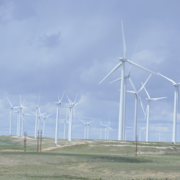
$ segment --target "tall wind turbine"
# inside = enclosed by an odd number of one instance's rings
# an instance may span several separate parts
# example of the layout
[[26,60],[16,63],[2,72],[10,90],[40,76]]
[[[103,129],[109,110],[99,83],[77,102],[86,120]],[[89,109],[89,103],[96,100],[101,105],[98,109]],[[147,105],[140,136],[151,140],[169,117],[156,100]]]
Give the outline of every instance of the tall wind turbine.
[[102,139],[102,131],[104,127],[105,129],[106,125],[102,124],[102,121],[100,120],[101,125],[100,126],[100,139]]
[[69,124],[67,117],[68,116],[68,112],[67,110],[66,117],[66,118],[62,120],[62,123],[64,123],[64,137],[63,137],[65,140],[66,132],[66,123]]
[[147,118],[146,136],[146,142],[150,141],[149,140],[149,116],[150,110],[149,112],[150,106],[150,102],[153,101],[154,101],[167,98],[167,97],[154,98],[150,98],[150,96],[145,87],[146,86],[143,87],[148,97],[148,98],[145,99],[148,101],[146,112]]
[[52,113],[46,116],[43,114],[43,138],[44,136],[45,132],[44,134],[45,130],[45,127],[46,119],[54,113]]
[[55,133],[55,145],[58,145],[58,131],[59,117],[60,106],[61,106],[63,95],[64,97],[64,92],[62,96],[60,100],[59,98],[59,94],[58,97],[58,102],[55,102],[55,103],[57,106],[56,120],[56,124]]
[[76,96],[76,97],[73,103],[72,101],[71,101],[67,95],[67,98],[69,102],[69,107],[68,105],[69,111],[69,120],[68,135],[68,141],[71,142],[72,140],[72,127],[73,113],[75,117],[75,109],[74,108],[81,102],[76,103],[77,95]]
[[22,126],[21,131],[21,136],[23,136],[24,126],[24,115],[30,116],[30,114],[27,114],[22,111],[22,117],[21,115],[22,120],[21,124],[22,122],[21,128]]
[[10,124],[9,135],[12,135],[12,121],[13,109],[16,108],[12,106],[12,104],[8,98],[7,96],[7,99],[11,107],[10,112]]
[[94,121],[95,120],[91,120],[93,121],[87,122],[87,139],[89,139],[90,126],[90,123]]
[[109,74],[105,76],[105,78],[98,84],[100,84],[109,76],[116,70],[121,66],[122,66],[121,75],[121,85],[120,98],[119,115],[119,121],[118,136],[118,140],[123,140],[123,135],[124,129],[123,131],[124,113],[124,107],[126,106],[125,103],[126,103],[124,99],[125,95],[125,64],[129,64],[137,67],[147,71],[156,75],[154,72],[150,71],[147,69],[131,61],[126,58],[126,44],[125,39],[123,26],[123,22],[121,20],[122,30],[123,41],[124,57],[119,58],[120,62],[111,70]]
[[22,118],[23,110],[24,109],[28,107],[24,107],[24,105],[25,99],[22,104],[21,100],[21,96],[19,94],[20,100],[20,106],[16,108],[19,108],[19,114],[18,112],[19,116],[19,120],[18,127],[19,125],[18,130],[18,137],[22,136],[21,135],[22,128],[21,123],[22,120],[23,122]]
[[177,83],[170,79],[159,73],[156,74],[158,74],[172,83],[175,89],[174,94],[174,110],[173,125],[173,132],[172,141],[175,145],[176,144],[176,140],[177,128],[177,112],[178,114],[177,110],[177,108],[179,112],[179,87],[180,83]]
[[114,131],[110,126],[110,119],[106,129],[107,130],[106,139],[109,140],[109,132],[110,130]]
[[140,101],[141,107],[143,111],[143,112],[145,116],[145,113],[143,105],[140,96],[139,98],[139,93],[140,93],[147,82],[151,76],[151,74],[146,81],[141,87],[139,90],[140,91],[137,91],[130,77],[129,80],[133,89],[135,90],[133,91],[126,91],[135,95],[135,107],[134,122],[134,141],[136,141],[137,131],[137,120],[138,106],[138,100]]
[[87,132],[86,134],[87,130],[87,122],[83,121],[84,120],[78,119],[82,122],[83,122],[85,127],[84,132],[84,139],[87,139]]

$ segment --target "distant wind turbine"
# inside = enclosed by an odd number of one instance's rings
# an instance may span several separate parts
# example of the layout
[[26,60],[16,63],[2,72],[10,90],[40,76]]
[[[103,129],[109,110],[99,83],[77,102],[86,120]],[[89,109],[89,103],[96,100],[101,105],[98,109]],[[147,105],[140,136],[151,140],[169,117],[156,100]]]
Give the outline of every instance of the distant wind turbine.
[[173,132],[172,141],[175,145],[176,144],[176,140],[177,128],[177,114],[179,110],[179,87],[180,83],[177,83],[163,75],[159,73],[156,73],[166,79],[172,83],[175,89],[174,94],[174,110],[173,125]]
[[146,112],[147,118],[146,136],[146,142],[149,142],[149,118],[150,110],[149,112],[150,106],[150,102],[153,101],[154,101],[167,98],[167,97],[154,98],[150,98],[150,96],[145,87],[146,86],[143,87],[148,97],[148,98],[145,99],[148,101]]

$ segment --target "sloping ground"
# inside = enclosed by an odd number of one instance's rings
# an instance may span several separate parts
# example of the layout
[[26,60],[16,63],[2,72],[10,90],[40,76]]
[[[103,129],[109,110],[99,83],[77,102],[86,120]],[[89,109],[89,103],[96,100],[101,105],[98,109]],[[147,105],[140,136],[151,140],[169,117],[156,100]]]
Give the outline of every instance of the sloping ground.
[[[32,137],[28,137],[27,146],[27,152],[20,152],[16,150],[20,149],[23,150],[23,139],[10,136],[0,136],[0,146],[1,150],[0,155],[0,179],[16,180],[37,180],[41,179],[45,180],[60,179],[93,179],[91,180],[100,179],[112,180],[148,179],[180,179],[180,144],[174,145],[170,143],[158,143],[154,142],[152,143],[138,142],[138,156],[135,156],[135,142],[127,142],[96,140],[85,140],[86,144],[77,144],[83,142],[83,140],[73,140],[72,144],[76,144],[78,145],[68,146],[65,145],[70,145],[64,140],[59,140],[59,145],[64,146],[52,150],[41,152],[36,152],[36,141]],[[54,147],[54,139],[44,138],[43,141],[43,148],[47,148]],[[4,149],[5,146],[8,149]]]

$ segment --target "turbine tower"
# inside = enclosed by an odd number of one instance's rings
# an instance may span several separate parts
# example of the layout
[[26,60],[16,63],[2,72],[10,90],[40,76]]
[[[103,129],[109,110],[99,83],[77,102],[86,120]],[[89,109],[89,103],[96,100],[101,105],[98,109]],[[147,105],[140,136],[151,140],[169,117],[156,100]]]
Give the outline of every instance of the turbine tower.
[[156,75],[154,72],[147,70],[149,69],[144,68],[141,66],[131,61],[126,58],[126,44],[125,39],[123,26],[123,22],[121,20],[122,30],[123,42],[124,56],[119,59],[120,61],[110,72],[99,84],[100,84],[109,76],[116,70],[121,66],[122,66],[121,75],[121,85],[120,98],[119,115],[119,119],[118,136],[118,140],[122,140],[124,139],[123,136],[124,128],[123,130],[124,124],[123,126],[124,118],[124,107],[126,106],[125,95],[125,86],[126,88],[125,81],[125,64],[129,64],[137,67],[147,71]]
[[143,87],[148,97],[148,98],[145,99],[148,101],[146,112],[147,118],[146,136],[146,142],[149,142],[149,116],[150,110],[149,112],[150,106],[150,102],[153,101],[154,101],[167,98],[167,97],[154,98],[150,98],[150,96],[145,87],[146,86]]
[[65,140],[66,130],[66,123],[69,124],[67,117],[68,116],[68,112],[67,110],[66,117],[66,118],[62,120],[63,122],[61,123],[64,123],[64,137],[63,137]]
[[176,111],[179,111],[179,87],[180,83],[177,83],[170,79],[159,73],[156,74],[158,74],[172,83],[175,89],[174,94],[174,110],[173,125],[173,132],[172,141],[175,145],[176,144],[176,140],[177,128],[177,114],[178,112]]
[[22,115],[21,119],[22,117],[22,122],[20,123],[22,123],[21,127],[22,125],[21,132],[21,136],[23,136],[24,126],[24,115],[30,116],[29,115],[31,114],[27,114],[22,111]]
[[55,103],[57,106],[57,111],[56,118],[56,122],[55,135],[55,145],[58,145],[58,130],[59,118],[59,114],[60,108],[62,101],[62,99],[64,94],[64,92],[62,96],[60,100],[59,98],[59,94],[58,97],[58,102],[55,102]]
[[75,118],[75,109],[74,108],[81,102],[76,103],[77,95],[76,96],[76,97],[73,103],[72,101],[71,101],[67,95],[67,98],[69,102],[69,107],[68,105],[69,111],[69,122],[68,137],[68,141],[71,142],[72,140],[72,127],[73,113]]
[[138,100],[140,101],[141,107],[143,111],[143,112],[145,116],[145,113],[143,105],[140,96],[139,98],[139,93],[140,93],[147,82],[151,76],[151,74],[146,81],[141,87],[139,90],[140,91],[137,91],[130,77],[129,80],[133,89],[135,90],[133,91],[126,91],[135,95],[135,107],[134,122],[134,141],[136,141],[137,131],[137,120],[138,106]]
[[83,122],[85,127],[84,132],[84,139],[87,139],[87,132],[86,134],[87,130],[87,122],[83,121],[84,120],[78,119],[82,122]]
[[163,132],[161,125],[159,123],[159,142],[161,142],[161,132]]

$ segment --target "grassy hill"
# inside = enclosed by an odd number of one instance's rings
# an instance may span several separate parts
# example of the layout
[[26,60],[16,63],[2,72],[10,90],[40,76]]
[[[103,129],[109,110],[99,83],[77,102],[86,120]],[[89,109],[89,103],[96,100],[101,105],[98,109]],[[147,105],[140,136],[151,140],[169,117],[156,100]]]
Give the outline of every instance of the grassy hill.
[[[37,180],[41,179],[45,180],[60,179],[90,179],[94,180],[97,179],[123,179],[176,179],[180,179],[180,144],[162,143],[153,142],[149,143],[143,142],[138,142],[138,155],[135,157],[135,148],[136,150],[135,142],[128,141],[84,140],[79,140],[75,139],[72,143],[68,143],[67,140],[59,140],[59,145],[63,146],[73,144],[73,146],[66,146],[47,151],[37,152],[37,141],[32,137],[28,137],[27,142],[27,152],[23,152],[23,138],[18,138],[15,136],[0,136],[0,179],[16,180],[17,179]],[[51,147],[55,147],[54,143],[54,139],[48,138],[43,138],[42,150]],[[86,144],[79,145],[78,142],[85,142]]]

